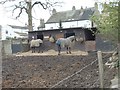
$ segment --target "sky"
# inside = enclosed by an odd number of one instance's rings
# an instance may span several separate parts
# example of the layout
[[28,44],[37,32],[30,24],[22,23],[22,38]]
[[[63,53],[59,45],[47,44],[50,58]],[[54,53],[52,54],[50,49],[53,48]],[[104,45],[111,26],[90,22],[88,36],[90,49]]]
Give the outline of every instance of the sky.
[[[17,10],[13,16],[12,17],[12,13],[11,11],[7,11],[6,8],[4,8],[1,4],[0,6],[0,25],[8,25],[6,24],[17,25],[24,26],[27,22],[27,14],[25,13],[22,14],[20,18],[19,17],[17,21],[15,18],[15,15],[16,17],[18,12]],[[62,7],[55,7],[56,11],[62,11],[71,10],[73,5],[74,7],[75,5],[76,9],[80,9],[82,5],[83,8],[88,7],[94,7],[94,2],[97,0],[63,0],[65,2],[62,4]],[[50,16],[50,14],[48,10],[43,10],[41,7],[37,8],[39,7],[35,7],[33,11],[33,15],[36,19],[33,18],[33,24],[35,27],[39,26],[40,22],[39,18],[40,19],[41,18],[45,19],[46,22]],[[12,3],[8,3],[7,5],[10,4]],[[59,0],[61,1],[63,1],[61,0]],[[17,1],[16,3],[18,3]]]

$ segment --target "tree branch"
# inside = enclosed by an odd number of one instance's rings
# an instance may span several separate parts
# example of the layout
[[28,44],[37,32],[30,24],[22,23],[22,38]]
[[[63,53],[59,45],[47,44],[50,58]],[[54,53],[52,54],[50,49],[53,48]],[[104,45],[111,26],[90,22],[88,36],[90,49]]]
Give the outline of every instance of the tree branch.
[[0,1],[0,4],[5,4],[7,2],[16,1],[14,0],[3,0],[5,1]]
[[36,4],[40,4],[41,5],[43,9],[47,9],[47,5],[43,4],[45,3],[39,2],[38,1],[36,2],[32,5],[32,9]]
[[17,17],[16,18],[16,19],[19,18],[23,10],[23,8],[20,8],[20,11]]
[[0,4],[4,4],[9,0],[3,0],[5,1],[0,1]]
[[27,11],[25,12],[28,13],[28,11],[26,7],[21,5],[20,6],[14,5],[15,7],[12,11],[12,15],[16,9],[20,9],[20,11],[17,17],[16,18],[20,17],[21,14],[23,10]]
[[18,16],[19,18],[23,10],[25,10],[27,14],[28,12],[27,7],[26,9],[23,5],[23,7],[15,5],[15,7],[12,12],[12,15],[16,9],[20,9],[20,11],[17,17],[16,18],[17,20]]

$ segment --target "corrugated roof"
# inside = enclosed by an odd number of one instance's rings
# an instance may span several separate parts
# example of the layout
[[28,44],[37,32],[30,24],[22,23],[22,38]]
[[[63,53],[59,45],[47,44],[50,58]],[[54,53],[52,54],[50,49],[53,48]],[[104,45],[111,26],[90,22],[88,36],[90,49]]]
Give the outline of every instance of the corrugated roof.
[[91,8],[87,8],[82,11],[80,9],[78,10],[71,10],[67,11],[57,12],[54,14],[52,14],[52,15],[48,20],[46,23],[56,23],[60,22],[60,20],[63,22],[71,21],[78,20],[89,20],[91,15],[93,15],[94,11],[95,13],[95,8],[93,7]]
[[15,29],[28,29],[28,27],[26,26],[21,26],[11,25],[7,25]]
[[28,34],[26,33],[19,32],[13,31],[16,33],[21,36],[28,36]]

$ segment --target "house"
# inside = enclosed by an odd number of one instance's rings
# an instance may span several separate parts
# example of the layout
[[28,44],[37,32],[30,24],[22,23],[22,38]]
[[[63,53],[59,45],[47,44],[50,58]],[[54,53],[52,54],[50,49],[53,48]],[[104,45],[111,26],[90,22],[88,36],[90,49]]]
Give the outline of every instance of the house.
[[74,5],[72,8],[72,10],[65,11],[59,12],[56,11],[56,9],[53,9],[51,17],[49,18],[45,24],[45,29],[47,30],[52,29],[67,28],[81,27],[86,28],[90,28],[95,27],[95,25],[90,19],[93,14],[94,16],[94,13],[98,12],[98,9],[96,5],[94,6],[96,7],[87,8],[83,9],[81,6],[81,9],[77,9],[77,11]]
[[1,26],[0,29],[0,36],[1,40],[4,40],[12,38],[27,38],[28,36],[28,30],[27,26],[23,26],[9,25],[4,25],[6,26]]
[[28,38],[28,27],[26,26],[19,26],[13,25],[9,25],[13,30],[15,34],[17,34],[16,38]]

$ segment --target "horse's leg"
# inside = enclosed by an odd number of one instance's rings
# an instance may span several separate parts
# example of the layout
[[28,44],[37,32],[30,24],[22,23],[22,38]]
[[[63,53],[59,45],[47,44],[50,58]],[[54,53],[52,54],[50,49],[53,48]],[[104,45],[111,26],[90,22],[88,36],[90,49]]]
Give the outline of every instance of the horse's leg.
[[33,47],[31,47],[32,52],[33,54]]
[[69,47],[67,45],[66,49],[67,47],[67,52],[66,52],[68,55],[69,51]]
[[59,44],[58,46],[58,55],[60,55],[61,50],[61,46]]
[[[42,46],[42,43],[40,43],[39,50],[40,52],[40,47]],[[42,53],[43,53],[43,49],[41,52]],[[41,47],[41,49],[42,49],[42,48]]]
[[38,46],[38,53],[40,53],[40,46]]
[[71,47],[69,47],[69,52],[71,55]]
[[35,53],[35,47],[32,47],[32,53]]

